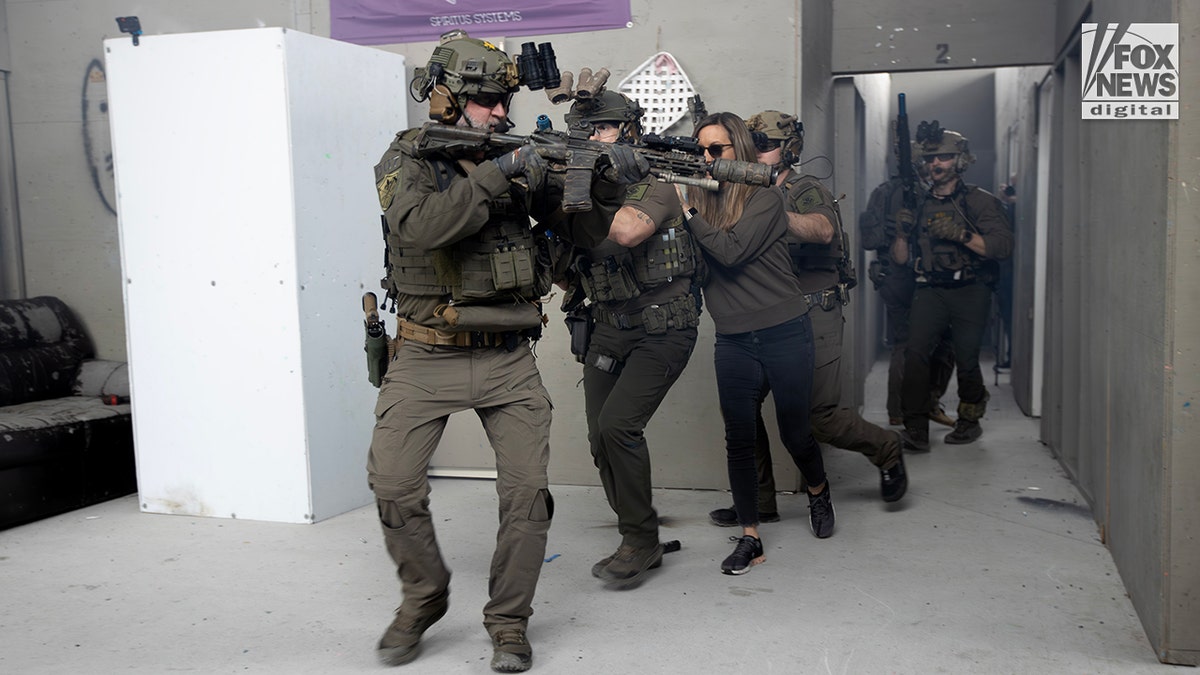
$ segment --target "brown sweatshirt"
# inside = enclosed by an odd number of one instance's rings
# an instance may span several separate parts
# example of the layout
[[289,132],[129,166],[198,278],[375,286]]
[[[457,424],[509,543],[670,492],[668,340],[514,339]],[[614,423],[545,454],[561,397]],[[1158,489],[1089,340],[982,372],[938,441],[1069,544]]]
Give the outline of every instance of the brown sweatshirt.
[[727,231],[714,227],[698,215],[691,218],[687,226],[697,240],[710,264],[708,278],[703,294],[718,333],[730,335],[773,327],[807,313],[809,306],[793,271],[785,236],[788,232],[783,193],[776,187],[755,190],[747,201],[741,218]]

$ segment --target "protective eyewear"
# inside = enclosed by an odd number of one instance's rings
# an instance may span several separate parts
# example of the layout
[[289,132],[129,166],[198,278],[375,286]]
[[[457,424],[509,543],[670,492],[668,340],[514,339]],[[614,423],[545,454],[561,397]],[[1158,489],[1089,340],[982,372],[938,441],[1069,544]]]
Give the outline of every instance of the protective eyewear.
[[469,99],[485,109],[492,109],[498,104],[503,104],[507,110],[513,94],[509,93],[504,94],[488,92],[483,92],[469,95]]
[[712,158],[720,158],[723,154],[726,148],[732,148],[732,144],[722,144],[714,143],[708,146],[701,146],[701,149],[707,151]]
[[935,160],[944,161],[954,160],[958,153],[939,153],[941,154],[925,155],[924,158],[925,163],[929,163]]

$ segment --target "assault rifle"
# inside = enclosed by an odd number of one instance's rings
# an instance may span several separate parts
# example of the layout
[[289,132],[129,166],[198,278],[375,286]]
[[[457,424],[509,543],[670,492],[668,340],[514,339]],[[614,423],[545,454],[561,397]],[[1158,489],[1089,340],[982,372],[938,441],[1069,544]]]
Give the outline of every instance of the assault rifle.
[[904,207],[911,210],[915,210],[917,205],[917,178],[913,167],[908,118],[906,110],[906,98],[904,93],[899,93],[898,98],[898,113],[896,126],[897,142],[897,155],[899,174],[902,186],[902,199]]
[[[589,140],[591,125],[579,122],[565,132],[548,129],[521,136],[465,127],[450,126],[438,123],[426,123],[414,141],[414,155],[419,158],[436,155],[458,158],[475,156],[482,150],[486,158],[495,157],[531,143],[540,155],[553,165],[565,166],[563,210],[569,213],[591,210],[591,181],[593,172],[607,168],[609,143]],[[650,164],[650,173],[663,182],[676,183],[716,191],[721,181],[767,186],[774,185],[775,173],[770,166],[738,160],[717,159],[711,163],[703,161],[703,150],[694,139],[648,134],[632,149]]]

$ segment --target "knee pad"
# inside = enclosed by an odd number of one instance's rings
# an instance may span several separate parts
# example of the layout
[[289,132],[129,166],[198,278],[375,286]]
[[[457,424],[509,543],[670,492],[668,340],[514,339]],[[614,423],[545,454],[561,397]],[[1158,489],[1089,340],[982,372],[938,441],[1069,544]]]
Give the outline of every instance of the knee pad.
[[396,529],[400,529],[404,527],[406,521],[403,515],[403,510],[397,501],[382,499],[377,497],[376,502],[379,519],[382,524],[389,528]]
[[958,418],[973,422],[977,421],[983,417],[986,411],[986,406],[990,396],[985,392],[983,399],[977,403],[968,403],[960,401],[957,410]]
[[403,528],[406,522],[414,516],[423,513],[428,513],[429,500],[427,495],[422,498],[418,498],[411,492],[394,487],[389,487],[376,484],[372,484],[372,488],[375,494],[377,510],[381,523],[390,528],[397,529]]

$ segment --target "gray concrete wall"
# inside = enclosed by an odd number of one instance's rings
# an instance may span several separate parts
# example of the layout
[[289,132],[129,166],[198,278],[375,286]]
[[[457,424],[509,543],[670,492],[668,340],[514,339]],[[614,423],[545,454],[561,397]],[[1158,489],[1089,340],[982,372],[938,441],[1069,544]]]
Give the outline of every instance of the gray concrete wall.
[[[1195,294],[1200,285],[1200,212],[1194,207],[1200,188],[1200,121],[1195,112],[1200,109],[1200,79],[1194,73],[1187,78],[1187,87],[1181,91],[1181,118],[1168,132],[1166,175],[1167,208],[1165,225],[1168,232],[1166,264],[1169,341],[1163,353],[1171,367],[1163,370],[1166,409],[1164,459],[1159,475],[1164,476],[1164,520],[1167,530],[1159,544],[1168,554],[1162,579],[1166,619],[1159,649],[1166,661],[1194,664],[1200,663],[1200,581],[1200,537],[1200,457],[1200,427],[1196,410],[1200,393],[1200,311]],[[1200,5],[1180,0],[1177,4],[1181,46],[1180,60],[1194,68],[1200,63]]]
[[1034,329],[1036,238],[1038,140],[1037,135],[1037,109],[1038,84],[1051,72],[1048,66],[997,69],[995,80],[995,121],[997,158],[993,181],[997,187],[1009,181],[1011,173],[1016,175],[1017,200],[1013,210],[1015,248],[1012,260],[1014,275],[1011,382],[1017,403],[1025,413],[1030,415],[1034,386],[1041,387],[1041,379],[1035,379],[1033,371]]
[[1055,3],[1042,0],[1011,0],[1001,3],[977,0],[948,3],[937,0],[908,0],[888,3],[865,0],[849,0],[836,3],[833,61],[834,71],[842,73],[917,71],[991,67],[1046,63],[1053,59],[1052,31]]
[[[855,362],[865,368],[881,357],[886,358],[888,352],[883,342],[885,319],[882,303],[867,275],[868,266],[875,257],[875,253],[861,251],[858,227],[858,220],[874,187],[887,180],[896,163],[892,157],[889,110],[889,101],[894,98],[890,75],[879,73],[853,76],[852,85],[863,107],[862,138],[856,139],[862,152],[856,163],[859,176],[842,206],[842,214],[852,245],[855,263],[859,276],[859,285],[852,298],[853,332],[856,338],[853,352]],[[857,397],[863,394],[861,380],[851,380],[848,386]],[[850,133],[838,130],[839,138]]]
[[[1063,3],[1056,34],[1069,37],[1061,47],[1065,57],[1055,75],[1056,94],[1049,295],[1051,312],[1043,435],[1090,501],[1097,521],[1160,660],[1195,664],[1200,650],[1196,530],[1200,489],[1193,405],[1197,391],[1195,302],[1197,218],[1185,185],[1196,175],[1197,133],[1194,111],[1200,77],[1182,67],[1180,121],[1081,121],[1079,98],[1079,47],[1072,37],[1081,9],[1077,3]],[[1197,62],[1196,7],[1186,2],[1159,0],[1132,5],[1114,0],[1093,1],[1089,21],[1179,22],[1181,28],[1180,63]]]

